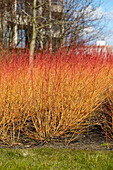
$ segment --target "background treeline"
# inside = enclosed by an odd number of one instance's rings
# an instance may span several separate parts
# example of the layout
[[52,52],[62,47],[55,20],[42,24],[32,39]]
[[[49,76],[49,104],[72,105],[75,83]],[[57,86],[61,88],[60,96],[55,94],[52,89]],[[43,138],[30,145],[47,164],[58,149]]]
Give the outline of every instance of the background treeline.
[[[43,48],[47,43],[49,39],[50,46],[56,47],[59,43],[63,44],[64,37],[66,42],[71,39],[72,42],[81,42],[81,38],[85,42],[91,41],[96,39],[102,37],[104,25],[102,23],[104,16],[101,14],[97,15],[98,10],[100,6],[100,1],[95,3],[95,0],[0,0],[0,40],[2,45],[7,46],[10,44],[11,47],[13,45],[18,46],[22,41],[24,46],[29,45],[32,39],[34,18],[33,17],[33,9],[35,8],[36,18],[35,23],[36,31],[35,29],[36,35],[36,40],[35,40],[37,48]],[[34,1],[36,2],[36,6],[34,7]]]

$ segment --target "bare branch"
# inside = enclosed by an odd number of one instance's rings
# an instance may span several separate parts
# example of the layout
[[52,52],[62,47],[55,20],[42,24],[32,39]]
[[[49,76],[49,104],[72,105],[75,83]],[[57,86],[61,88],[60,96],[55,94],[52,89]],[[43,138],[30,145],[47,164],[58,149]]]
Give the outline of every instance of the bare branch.
[[47,1],[48,3],[48,0],[47,0],[46,1],[42,3],[35,7],[35,9],[39,8],[45,5]]
[[24,12],[26,11],[22,9],[22,12],[26,15],[31,19],[32,17],[26,12]]

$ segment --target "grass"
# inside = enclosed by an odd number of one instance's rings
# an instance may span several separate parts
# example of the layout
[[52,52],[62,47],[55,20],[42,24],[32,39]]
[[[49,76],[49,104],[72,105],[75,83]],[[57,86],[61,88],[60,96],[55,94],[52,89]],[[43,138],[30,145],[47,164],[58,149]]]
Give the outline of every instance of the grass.
[[78,170],[84,169],[87,170],[94,170],[92,169],[101,170],[101,169],[108,170],[112,170],[113,166],[113,151],[86,151],[70,149],[62,149],[44,148],[40,148],[36,149],[22,149],[24,150],[18,149],[1,149],[0,152],[0,170],[22,170],[26,169],[41,170],[57,169],[62,170],[68,169],[73,170],[77,169]]

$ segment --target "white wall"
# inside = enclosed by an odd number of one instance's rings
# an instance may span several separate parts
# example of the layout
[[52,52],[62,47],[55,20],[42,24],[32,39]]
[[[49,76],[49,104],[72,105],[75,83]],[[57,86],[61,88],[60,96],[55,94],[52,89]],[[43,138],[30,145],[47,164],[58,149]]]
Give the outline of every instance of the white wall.
[[101,41],[97,41],[96,45],[99,46],[105,46],[105,41],[103,40]]

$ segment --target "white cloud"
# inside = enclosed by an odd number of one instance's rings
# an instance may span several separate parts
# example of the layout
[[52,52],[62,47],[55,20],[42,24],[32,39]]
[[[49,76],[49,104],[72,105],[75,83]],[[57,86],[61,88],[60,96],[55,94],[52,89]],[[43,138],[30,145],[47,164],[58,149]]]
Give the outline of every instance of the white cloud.
[[[95,10],[94,11],[92,10],[93,8],[94,7],[90,6],[86,9],[86,13],[85,13],[87,17],[89,17],[91,19],[98,19],[102,17],[103,16],[105,20],[104,19],[101,23],[100,21],[100,24],[105,25],[102,36],[100,34],[100,39],[97,40],[101,40],[102,38],[105,39],[106,43],[110,44],[109,45],[113,44],[113,30],[110,30],[109,24],[112,23],[107,21],[112,20],[113,20],[113,10],[110,12],[109,13],[103,10],[101,6],[99,7]],[[90,36],[89,37],[93,35],[96,35],[97,33],[97,32],[96,28],[90,26],[86,28],[85,28],[81,35],[86,37]],[[78,14],[79,13],[75,13],[75,19],[76,17]]]
[[87,34],[85,35],[90,34],[95,31],[94,27],[89,27],[84,29],[84,34]]
[[108,13],[106,11],[106,17],[108,17],[108,19],[113,20],[113,10]]
[[96,8],[93,12],[93,8],[94,7],[90,6],[86,9],[86,16],[91,17],[91,19],[98,19],[102,17],[104,14],[105,16],[105,14],[102,9],[101,7]]
[[[86,14],[89,18],[93,20],[98,19],[96,20],[103,18],[101,17],[105,15],[105,14],[102,9],[103,8],[99,7],[95,10],[93,12],[92,9],[94,7],[90,6],[86,9]],[[97,34],[97,32],[95,28],[90,26],[86,28],[85,27],[83,34],[85,36],[92,36]]]
[[98,19],[102,17],[104,14],[105,16],[105,13],[102,9],[101,7],[97,7],[94,11],[93,8],[91,5],[87,7],[85,11],[84,10],[82,11],[78,11],[74,12],[73,16],[76,18],[76,16],[78,16],[82,14],[80,13],[84,13],[85,17],[85,18]]
[[113,29],[111,29],[109,33],[108,33],[106,37],[105,35],[105,40],[108,45],[113,45]]

